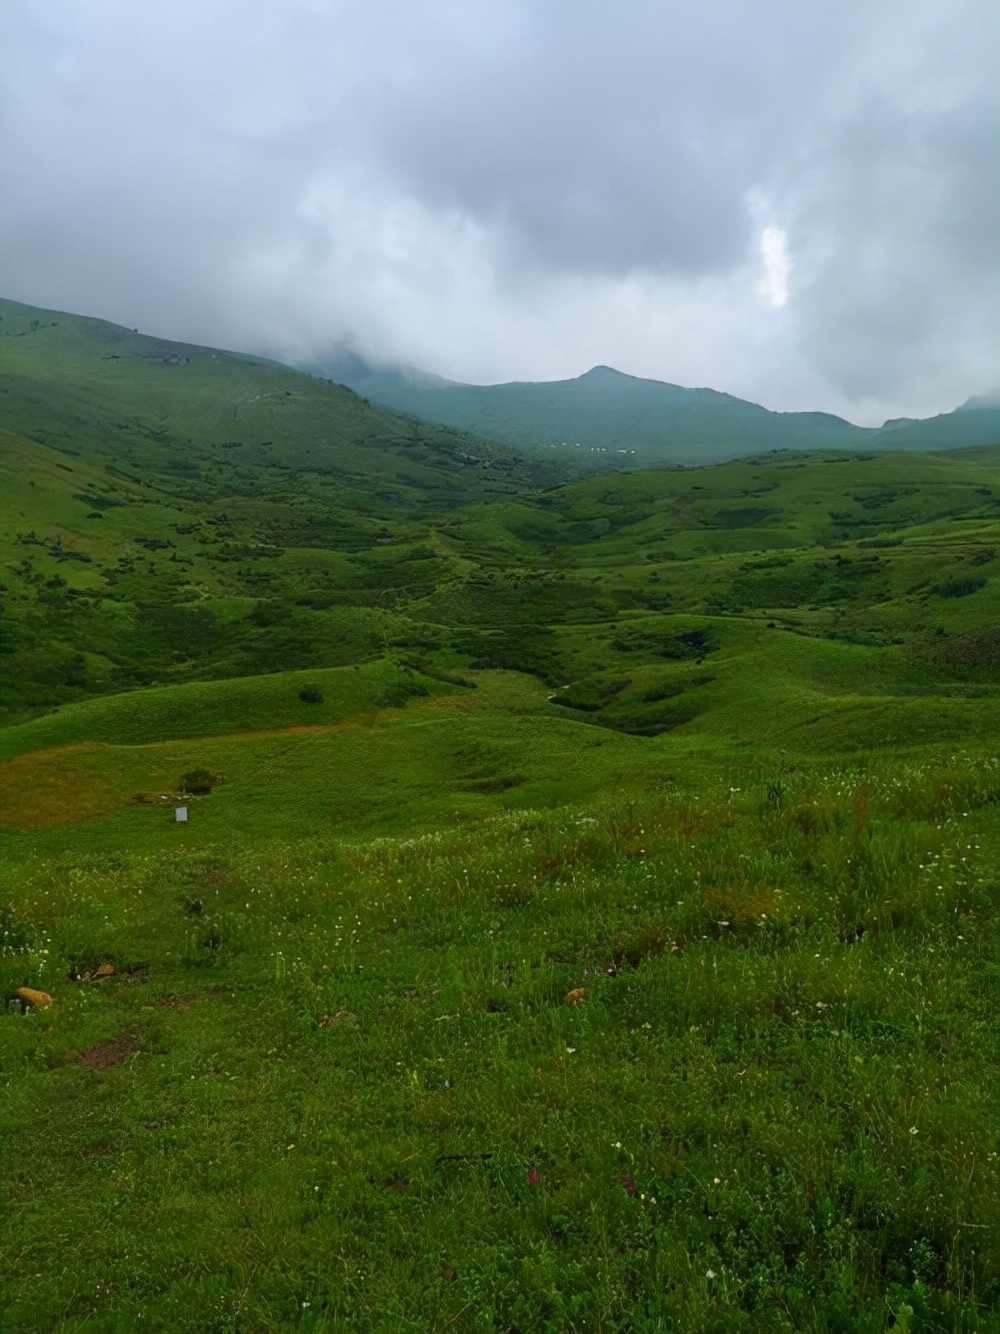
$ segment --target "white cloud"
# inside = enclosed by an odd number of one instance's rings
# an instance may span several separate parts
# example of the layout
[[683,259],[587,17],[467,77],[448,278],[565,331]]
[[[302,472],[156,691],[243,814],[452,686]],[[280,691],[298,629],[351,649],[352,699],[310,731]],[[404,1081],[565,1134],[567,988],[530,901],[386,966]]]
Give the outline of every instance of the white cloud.
[[604,362],[636,374],[721,388],[779,408],[822,408],[866,421],[945,410],[994,381],[997,344],[995,45],[1000,9],[977,0],[848,0],[822,7],[791,0],[640,0],[622,7],[605,0],[478,0],[474,6],[447,0],[199,0],[199,5],[115,0],[8,0],[0,9],[4,139],[0,192],[7,294],[176,336],[307,359],[340,338],[458,379],[555,378]]
[[775,307],[784,306],[788,298],[788,278],[791,266],[787,251],[787,236],[783,230],[773,225],[762,229],[759,239],[760,256],[763,269],[763,278],[757,290]]

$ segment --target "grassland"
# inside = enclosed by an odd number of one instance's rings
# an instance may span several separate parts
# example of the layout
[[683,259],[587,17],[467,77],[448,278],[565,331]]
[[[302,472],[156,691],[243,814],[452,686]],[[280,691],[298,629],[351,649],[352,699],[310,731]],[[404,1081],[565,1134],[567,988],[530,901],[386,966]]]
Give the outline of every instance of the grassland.
[[710,468],[603,474],[557,485],[522,460],[390,414],[293,371],[4,304],[3,583],[4,996],[25,985],[52,993],[52,1007],[0,1013],[4,1065],[5,1325],[12,1334],[492,1331],[985,1334],[999,1327],[996,1070],[997,663],[996,452],[767,454]]

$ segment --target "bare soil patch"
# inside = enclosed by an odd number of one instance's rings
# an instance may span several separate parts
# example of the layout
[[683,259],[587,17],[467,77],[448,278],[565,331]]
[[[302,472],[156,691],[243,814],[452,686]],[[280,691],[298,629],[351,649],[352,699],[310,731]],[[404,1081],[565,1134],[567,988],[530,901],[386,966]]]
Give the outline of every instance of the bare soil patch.
[[99,1069],[109,1068],[123,1062],[140,1050],[138,1041],[134,1035],[120,1034],[115,1037],[104,1040],[81,1052],[75,1058],[76,1063],[87,1065]]

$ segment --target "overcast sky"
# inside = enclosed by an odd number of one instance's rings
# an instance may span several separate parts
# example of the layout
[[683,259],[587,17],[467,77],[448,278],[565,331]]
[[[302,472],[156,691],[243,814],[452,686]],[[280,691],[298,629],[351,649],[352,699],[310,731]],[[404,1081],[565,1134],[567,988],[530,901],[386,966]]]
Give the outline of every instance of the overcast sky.
[[989,0],[337,0],[2,0],[2,293],[32,303],[101,316],[163,336],[245,349],[303,363],[346,339],[359,350],[472,382],[571,377],[597,363],[686,385],[710,385],[780,409],[823,408],[865,423],[947,409],[998,382],[998,64],[1000,5]]

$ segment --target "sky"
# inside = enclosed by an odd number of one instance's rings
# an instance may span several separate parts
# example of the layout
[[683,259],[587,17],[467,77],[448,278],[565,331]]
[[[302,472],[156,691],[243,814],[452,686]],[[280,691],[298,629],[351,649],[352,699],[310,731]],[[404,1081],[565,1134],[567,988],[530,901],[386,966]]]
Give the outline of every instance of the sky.
[[1000,7],[992,0],[176,0],[3,0],[0,20],[0,292],[19,301],[111,319],[149,333],[319,365],[339,345],[471,383],[568,378],[601,363],[635,375],[724,390],[780,410],[824,409],[864,424],[948,410],[997,384],[1000,343],[1000,170],[998,166]]

